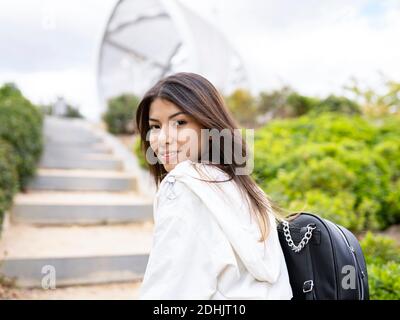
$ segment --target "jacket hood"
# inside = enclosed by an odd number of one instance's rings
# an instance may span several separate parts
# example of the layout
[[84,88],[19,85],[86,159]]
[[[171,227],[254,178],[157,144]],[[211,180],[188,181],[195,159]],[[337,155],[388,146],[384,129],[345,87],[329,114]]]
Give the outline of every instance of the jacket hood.
[[229,176],[224,172],[218,168],[212,165],[203,163],[197,163],[190,160],[186,160],[177,164],[174,169],[170,171],[160,184],[159,190],[168,178],[173,177],[177,180],[183,183],[194,193],[200,198],[213,215],[235,251],[248,271],[252,274],[254,278],[260,281],[266,281],[272,284],[278,280],[281,271],[281,255],[282,253],[276,228],[276,222],[274,216],[269,213],[270,225],[272,229],[264,242],[258,242],[260,235],[258,229],[250,228],[248,223],[246,223],[246,219],[251,219],[249,208],[246,204],[246,200],[233,180],[227,182],[215,183],[210,183],[201,180],[216,180],[221,181],[228,180]]

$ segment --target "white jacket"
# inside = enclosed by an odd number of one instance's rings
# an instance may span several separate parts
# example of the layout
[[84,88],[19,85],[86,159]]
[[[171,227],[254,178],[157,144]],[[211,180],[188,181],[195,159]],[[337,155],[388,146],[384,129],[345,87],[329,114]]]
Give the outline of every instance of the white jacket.
[[[236,185],[233,181],[219,183],[209,183],[195,179],[205,179],[194,169],[195,165],[215,180],[227,180],[228,174],[213,166],[186,160],[176,165],[161,182],[154,203],[154,217],[155,227],[153,244],[139,294],[139,299],[289,299],[293,296],[289,280],[287,267],[277,234],[275,218],[270,214],[272,231],[265,242],[256,242],[260,237],[259,227],[254,217],[250,216],[249,208]],[[223,192],[218,191],[218,184]]]

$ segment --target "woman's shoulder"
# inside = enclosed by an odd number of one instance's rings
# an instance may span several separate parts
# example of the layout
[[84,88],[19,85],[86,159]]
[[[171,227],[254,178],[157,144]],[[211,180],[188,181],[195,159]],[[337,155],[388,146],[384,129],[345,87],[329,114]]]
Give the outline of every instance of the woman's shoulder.
[[199,196],[199,194],[186,183],[177,179],[172,182],[172,178],[170,183],[168,182],[161,191],[157,198],[154,213],[155,224],[161,228],[166,228],[166,226],[177,228],[182,231],[176,232],[183,233],[182,228],[190,230],[193,234],[202,235],[213,238],[217,237],[216,233],[220,232],[212,213],[209,207],[209,203]]
[[165,178],[174,179],[170,177],[178,178],[182,177],[191,178],[214,181],[223,181],[229,179],[229,175],[215,164],[207,162],[195,162],[191,160],[187,159],[177,164],[174,169],[173,168]]
[[[205,163],[197,163],[190,160],[185,160],[179,164],[164,177],[156,194],[154,209],[155,214],[158,209],[163,208],[163,210],[176,215],[185,214],[187,218],[191,216],[189,211],[196,212],[205,211],[201,208],[210,207],[209,199],[210,194],[222,189],[216,188],[215,183],[210,183],[206,181],[226,181],[230,178],[224,171],[213,165]],[[197,216],[196,219],[201,219],[205,217]],[[216,183],[218,186],[222,183]],[[184,213],[181,211],[188,211]]]
[[154,216],[155,220],[160,219],[162,214],[165,217],[169,216],[179,218],[179,217],[187,219],[191,216],[187,213],[193,212],[194,208],[202,208],[202,201],[188,184],[180,179],[178,176],[173,175],[171,171],[163,180],[156,194],[154,202]]
[[195,162],[191,160],[184,160],[176,165],[174,169],[173,169],[165,176],[161,182],[158,190],[156,196],[164,193],[172,187],[176,185],[176,181],[180,182],[184,182],[187,184],[193,182],[198,186],[197,182],[200,181],[206,182],[210,181],[219,181],[221,182],[230,180],[229,175],[221,169],[216,166],[212,164],[206,163]]
[[[166,208],[170,211],[191,211],[195,212],[216,210],[216,206],[225,213],[228,219],[228,212],[231,207],[240,208],[244,205],[241,193],[233,179],[230,179],[229,175],[219,168],[214,165],[205,163],[195,163],[190,160],[180,164],[168,173],[168,174],[163,180],[158,191],[154,211],[156,211],[158,207],[162,206]],[[206,217],[199,216],[194,219],[201,219]],[[212,215],[212,213],[203,213],[203,215]]]

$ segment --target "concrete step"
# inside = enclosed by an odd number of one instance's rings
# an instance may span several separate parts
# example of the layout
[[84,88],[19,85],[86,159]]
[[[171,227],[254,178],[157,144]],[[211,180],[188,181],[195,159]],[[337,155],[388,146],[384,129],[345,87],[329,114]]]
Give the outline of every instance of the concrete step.
[[101,138],[90,134],[81,134],[71,135],[70,133],[62,132],[64,133],[59,132],[61,133],[56,134],[58,133],[45,134],[45,143],[68,144],[78,144],[76,145],[85,144],[92,144],[101,143],[103,142]]
[[134,300],[138,299],[141,281],[128,281],[130,282],[125,282],[89,285],[77,285],[66,287],[58,287],[53,290],[44,290],[41,288],[27,288],[11,289],[13,294],[13,299],[22,300]]
[[53,143],[46,143],[44,148],[44,152],[50,154],[56,154],[60,156],[60,157],[74,155],[81,156],[81,155],[85,156],[88,154],[96,153],[97,154],[101,153],[102,154],[108,154],[112,153],[112,149],[102,143],[91,144],[86,146],[81,146],[72,144],[68,145],[62,144],[64,145]]
[[87,152],[85,153],[71,154],[67,154],[60,156],[59,154],[55,153],[51,153],[46,150],[43,153],[42,158],[52,158],[58,160],[65,159],[65,158],[69,160],[77,159],[82,160],[118,160],[113,154],[103,153],[91,153]]
[[85,128],[79,126],[67,120],[63,122],[52,123],[46,120],[43,133],[45,138],[45,142],[54,143],[78,143],[82,142],[87,143],[97,143],[103,140],[93,132]]
[[123,165],[122,161],[111,157],[107,155],[105,157],[102,155],[98,156],[94,156],[89,154],[85,156],[69,154],[62,157],[56,154],[51,154],[45,153],[40,160],[39,165],[42,168],[65,169],[79,169],[102,170],[123,170]]
[[65,147],[71,147],[88,148],[92,148],[95,146],[100,145],[104,143],[102,139],[98,138],[94,139],[89,139],[83,140],[85,139],[73,141],[65,140],[59,141],[51,139],[52,140],[46,139],[45,138],[44,144],[47,146],[56,146],[54,145]]
[[153,200],[133,192],[116,193],[96,192],[30,192],[17,194],[11,211],[11,221],[14,223],[26,223],[38,225],[57,225],[78,224],[82,225],[147,221],[153,219]]
[[4,230],[0,244],[0,257],[3,261],[0,265],[0,273],[8,278],[15,279],[15,285],[23,287],[41,287],[43,279],[50,275],[55,275],[56,286],[60,286],[103,283],[138,280],[142,279],[147,263],[152,243],[153,231],[153,225],[150,221],[142,224],[129,224],[114,226],[95,226],[47,227],[43,228],[39,227],[22,225],[11,225],[8,229]]
[[37,175],[33,178],[28,185],[28,190],[46,190],[55,191],[59,190],[78,191],[133,191],[137,190],[137,181],[135,175],[129,173],[123,172],[99,170],[78,170],[56,169],[44,169],[42,168],[37,170]]

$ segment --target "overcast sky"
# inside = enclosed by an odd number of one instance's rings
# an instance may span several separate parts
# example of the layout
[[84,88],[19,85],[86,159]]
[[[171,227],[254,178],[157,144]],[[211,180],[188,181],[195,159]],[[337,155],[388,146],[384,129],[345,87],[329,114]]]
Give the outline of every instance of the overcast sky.
[[[242,57],[248,70],[253,90],[272,89],[288,84],[304,94],[323,96],[329,93],[342,93],[342,87],[353,76],[370,85],[377,86],[379,79],[378,70],[394,80],[400,81],[400,0],[394,0],[279,0],[202,0],[180,0],[186,5],[220,28],[233,44]],[[96,106],[97,100],[95,76],[95,66],[99,42],[107,19],[116,0],[0,0],[0,84],[9,81],[16,82],[26,95],[36,103],[46,103],[61,95],[71,102],[80,106],[84,113]]]

